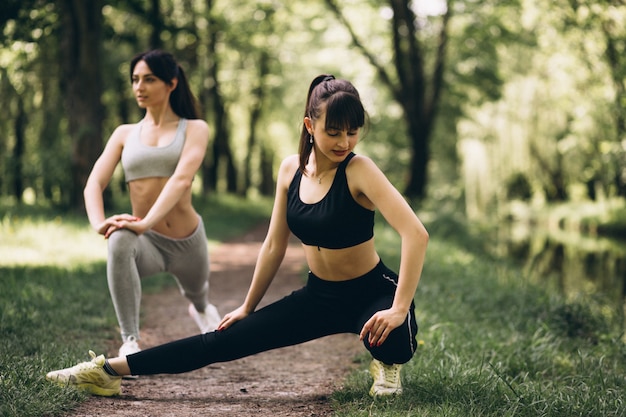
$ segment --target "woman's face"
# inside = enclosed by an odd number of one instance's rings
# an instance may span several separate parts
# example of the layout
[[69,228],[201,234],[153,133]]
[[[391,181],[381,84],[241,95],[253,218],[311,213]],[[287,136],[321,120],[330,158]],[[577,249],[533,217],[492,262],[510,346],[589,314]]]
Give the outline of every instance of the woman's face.
[[359,129],[350,129],[330,128],[326,129],[325,125],[326,119],[326,112],[324,109],[317,120],[313,121],[309,118],[305,118],[305,123],[309,131],[313,133],[315,146],[317,151],[333,162],[341,162],[355,147],[358,142],[359,136]]
[[169,103],[169,97],[176,84],[174,79],[172,85],[168,85],[162,80],[154,75],[144,60],[140,60],[136,65],[133,71],[132,80],[132,86],[139,108],[145,108],[162,105]]

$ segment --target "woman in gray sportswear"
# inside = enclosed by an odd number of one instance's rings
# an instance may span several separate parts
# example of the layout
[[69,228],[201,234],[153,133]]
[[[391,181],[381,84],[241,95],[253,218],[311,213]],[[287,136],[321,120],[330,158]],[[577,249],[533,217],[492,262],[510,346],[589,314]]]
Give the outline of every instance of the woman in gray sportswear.
[[[208,302],[209,282],[209,259],[205,229],[201,218],[192,206],[191,187],[194,176],[202,164],[208,142],[209,132],[206,122],[200,119],[195,98],[191,92],[183,70],[170,53],[155,50],[135,55],[130,64],[130,78],[134,95],[139,107],[145,110],[145,116],[138,123],[121,125],[116,128],[94,166],[84,189],[85,206],[90,223],[94,229],[108,240],[107,279],[123,342],[119,352],[122,357],[139,351],[139,320],[142,278],[162,272],[169,272],[174,276],[183,295],[190,301],[189,312],[202,332],[214,330],[221,320],[216,308]],[[103,194],[120,160],[123,168],[133,212],[107,216],[104,209]]]

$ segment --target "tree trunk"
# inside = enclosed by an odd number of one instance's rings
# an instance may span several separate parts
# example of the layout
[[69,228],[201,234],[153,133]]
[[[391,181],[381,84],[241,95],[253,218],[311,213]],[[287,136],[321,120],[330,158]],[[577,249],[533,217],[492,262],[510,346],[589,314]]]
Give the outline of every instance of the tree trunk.
[[409,137],[411,157],[407,182],[404,193],[409,198],[421,199],[426,197],[426,191],[428,182],[427,169],[430,156],[429,143],[443,81],[448,24],[451,16],[450,6],[443,17],[432,74],[427,82],[425,74],[424,61],[418,36],[419,26],[409,0],[389,0],[389,5],[393,11],[392,28],[394,59],[394,68],[399,81],[393,81],[386,68],[378,60],[377,56],[366,48],[366,43],[359,39],[352,27],[339,8],[336,0],[326,0],[326,3],[344,25],[352,37],[353,43],[364,55],[376,70],[380,79],[392,92],[395,99],[402,107]]
[[82,191],[92,167],[102,150],[102,128],[104,116],[104,108],[101,101],[103,86],[101,74],[102,17],[102,0],[58,0],[62,22],[61,61],[61,91],[64,91],[69,133],[72,139],[71,162],[70,207],[79,210],[84,209]]
[[209,16],[209,29],[207,49],[207,54],[210,60],[208,67],[208,76],[211,80],[211,86],[207,88],[204,95],[207,106],[213,115],[215,130],[212,149],[212,158],[206,161],[203,167],[203,192],[206,193],[211,190],[216,190],[217,186],[220,169],[220,165],[226,164],[226,180],[228,192],[237,192],[237,173],[229,142],[229,132],[228,127],[227,114],[220,91],[218,73],[219,65],[216,45],[219,32],[215,19],[211,16],[213,3],[213,0],[207,0],[207,12]]
[[430,153],[429,139],[430,133],[426,128],[423,123],[418,120],[409,120],[409,135],[411,146],[411,162],[409,168],[409,175],[404,193],[408,198],[423,199],[426,195],[426,188],[428,181],[428,170],[427,170]]
[[[614,108],[616,135],[616,142],[619,143],[626,138],[626,77],[624,53],[626,49],[626,39],[618,37],[612,34],[611,27],[612,25],[605,21],[602,26],[606,42],[606,49],[605,54],[612,78],[615,91]],[[626,184],[624,162],[623,157],[616,160],[615,174],[612,182],[616,189],[616,194],[622,197],[626,196]]]
[[12,154],[13,194],[19,204],[22,200],[22,197],[24,189],[23,180],[23,160],[25,148],[25,130],[27,119],[25,110],[23,97],[19,96],[17,100],[17,113],[14,122],[15,145]]
[[274,196],[276,189],[275,191],[276,184],[274,180],[274,154],[264,143],[261,147],[260,158],[260,162],[261,182],[259,186],[259,190],[261,195],[268,196]]
[[62,148],[61,123],[64,116],[63,109],[63,95],[58,91],[59,67],[55,63],[59,54],[58,35],[52,39],[46,39],[42,45],[37,70],[42,83],[41,93],[42,97],[43,123],[38,138],[37,153],[41,163],[39,174],[41,178],[41,192],[46,200],[56,205],[68,204],[59,185],[69,178],[69,162],[63,156],[68,153]]
[[263,104],[266,92],[265,79],[269,72],[269,56],[267,51],[261,51],[258,64],[258,84],[253,93],[253,103],[251,107],[247,155],[245,159],[244,170],[244,184],[243,193],[245,194],[252,185],[252,155],[256,147],[257,127],[262,114]]
[[162,47],[161,34],[165,25],[164,25],[161,11],[160,10],[160,0],[150,0],[151,7],[149,11],[149,23],[152,28],[150,36],[150,49],[161,49]]

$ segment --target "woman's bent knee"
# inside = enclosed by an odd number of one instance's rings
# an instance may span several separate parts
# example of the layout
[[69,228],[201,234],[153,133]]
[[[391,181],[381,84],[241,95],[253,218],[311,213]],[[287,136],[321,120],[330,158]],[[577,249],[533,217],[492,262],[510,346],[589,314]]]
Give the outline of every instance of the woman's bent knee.
[[136,250],[138,239],[138,235],[131,231],[130,230],[120,229],[111,234],[108,239],[108,251],[111,256],[115,256],[119,254],[127,256],[131,253]]

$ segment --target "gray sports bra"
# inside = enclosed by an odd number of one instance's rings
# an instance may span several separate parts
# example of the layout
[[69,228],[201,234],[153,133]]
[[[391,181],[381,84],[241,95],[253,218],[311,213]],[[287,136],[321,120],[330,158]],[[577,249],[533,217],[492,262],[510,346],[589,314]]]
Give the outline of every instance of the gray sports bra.
[[174,172],[180,158],[185,140],[185,136],[187,120],[181,117],[174,138],[168,145],[159,147],[145,145],[140,140],[140,133],[143,120],[137,124],[127,139],[122,152],[121,161],[125,176],[126,182],[147,177],[170,177]]

